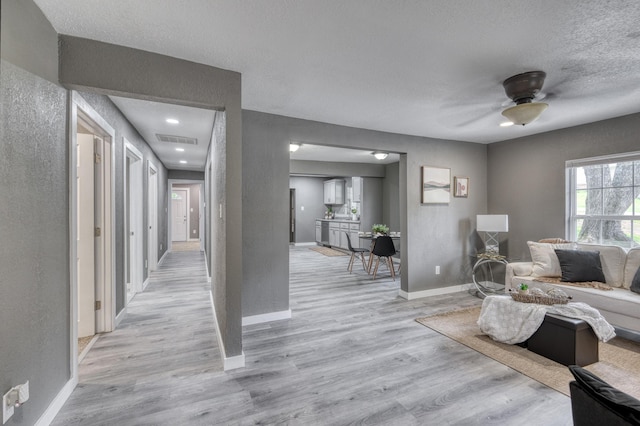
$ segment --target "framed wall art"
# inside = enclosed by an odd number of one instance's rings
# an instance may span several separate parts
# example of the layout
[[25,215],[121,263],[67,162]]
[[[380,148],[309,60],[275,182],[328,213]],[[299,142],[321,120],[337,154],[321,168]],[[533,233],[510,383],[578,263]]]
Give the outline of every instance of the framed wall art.
[[421,174],[422,190],[422,195],[421,202],[424,204],[445,203],[449,203],[450,199],[450,190],[451,184],[450,169],[437,167],[422,166]]
[[454,179],[454,197],[461,197],[465,198],[468,197],[469,185],[469,177],[460,177],[456,176]]

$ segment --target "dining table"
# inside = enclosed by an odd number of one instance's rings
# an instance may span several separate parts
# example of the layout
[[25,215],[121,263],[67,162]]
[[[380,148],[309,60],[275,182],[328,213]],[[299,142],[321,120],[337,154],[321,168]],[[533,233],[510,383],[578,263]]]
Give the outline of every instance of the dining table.
[[[366,240],[370,241],[369,259],[367,266],[367,273],[370,274],[371,268],[373,261],[373,250],[377,237],[381,235],[376,233],[368,232],[359,232],[358,236],[360,240]],[[398,232],[390,232],[386,235],[390,237],[394,240],[394,246],[396,241],[401,238],[401,234],[398,230]]]

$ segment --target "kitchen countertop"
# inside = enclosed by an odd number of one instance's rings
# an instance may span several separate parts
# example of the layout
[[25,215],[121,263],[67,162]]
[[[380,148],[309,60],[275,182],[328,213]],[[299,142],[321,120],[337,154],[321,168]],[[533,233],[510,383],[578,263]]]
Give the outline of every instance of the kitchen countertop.
[[338,222],[343,222],[356,223],[360,223],[360,220],[353,220],[346,218],[325,219],[323,218],[317,218],[315,219],[319,221]]

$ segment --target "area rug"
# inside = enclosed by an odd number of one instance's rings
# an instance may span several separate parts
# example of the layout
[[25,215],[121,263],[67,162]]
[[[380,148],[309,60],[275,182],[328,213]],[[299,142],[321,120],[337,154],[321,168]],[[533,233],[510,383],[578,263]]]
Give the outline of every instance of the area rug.
[[345,256],[348,254],[347,253],[327,247],[322,246],[319,246],[315,247],[310,247],[311,250],[318,252],[326,256]]
[[199,251],[200,249],[200,242],[198,241],[183,242],[177,241],[173,241],[172,244],[171,251]]
[[[569,382],[574,379],[567,367],[536,354],[524,348],[514,345],[509,345],[496,342],[486,335],[482,334],[476,322],[480,312],[480,307],[451,312],[434,316],[415,319],[419,323],[430,328],[543,384],[569,396]],[[599,362],[585,367],[611,385],[635,397],[640,399],[640,343],[635,342],[616,337],[606,343],[599,342]]]

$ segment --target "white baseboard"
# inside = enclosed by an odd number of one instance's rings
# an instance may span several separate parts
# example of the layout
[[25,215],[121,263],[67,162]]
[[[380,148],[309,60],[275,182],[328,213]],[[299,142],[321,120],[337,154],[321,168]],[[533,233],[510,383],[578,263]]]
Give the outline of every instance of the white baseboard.
[[294,243],[294,246],[315,246],[318,244],[315,242],[302,242],[298,243]]
[[127,307],[125,306],[120,312],[120,313],[116,315],[115,322],[115,327],[113,328],[117,328],[121,322],[126,316],[127,312]]
[[239,355],[231,357],[227,357],[225,348],[224,343],[221,336],[221,333],[217,319],[213,297],[212,291],[209,291],[210,301],[212,309],[214,325],[215,325],[218,343],[221,353],[223,360],[223,367],[225,371],[239,368],[243,368],[245,365],[245,356],[243,352]]
[[280,320],[289,319],[292,317],[291,309],[284,311],[273,312],[262,314],[244,317],[242,319],[242,326],[252,325],[257,324]]
[[226,371],[245,367],[245,356],[243,352],[242,354],[237,356],[231,357],[225,357],[223,363],[224,361],[224,370]]
[[35,424],[37,426],[46,426],[50,425],[65,403],[66,402],[77,385],[78,381],[77,377],[71,379],[65,384],[45,411]]
[[158,262],[158,266],[161,265],[164,260],[166,255],[167,255],[168,252],[169,254],[169,250],[165,250],[164,254],[162,256]]
[[406,292],[402,290],[399,290],[399,296],[407,300],[414,300],[420,298],[428,297],[432,296],[448,294],[458,292],[467,291],[475,286],[472,284],[461,284],[463,285],[458,285],[427,290],[412,292]]
[[146,288],[149,283],[149,279],[147,276],[147,280],[146,278],[142,285],[142,291],[144,292]]

